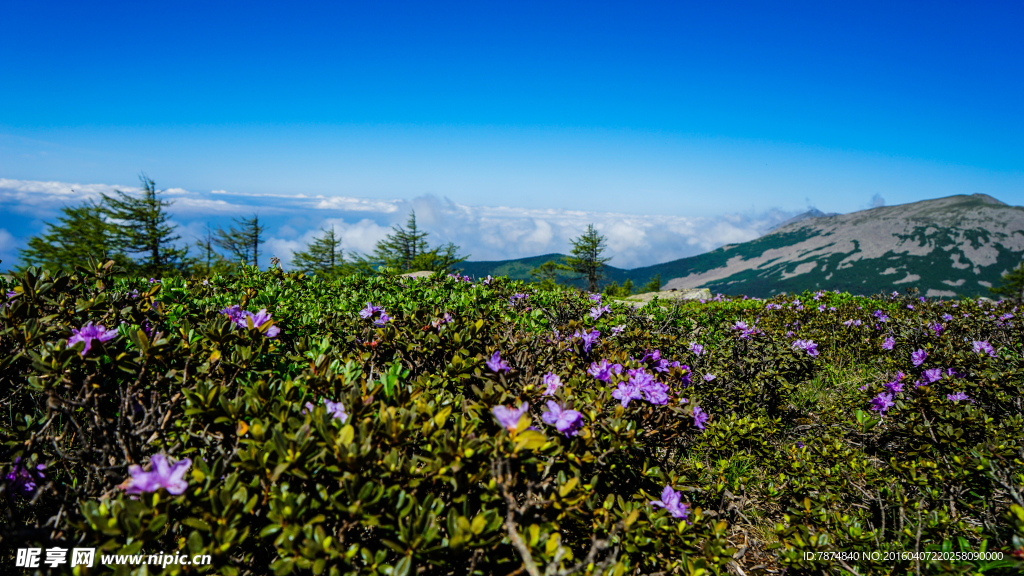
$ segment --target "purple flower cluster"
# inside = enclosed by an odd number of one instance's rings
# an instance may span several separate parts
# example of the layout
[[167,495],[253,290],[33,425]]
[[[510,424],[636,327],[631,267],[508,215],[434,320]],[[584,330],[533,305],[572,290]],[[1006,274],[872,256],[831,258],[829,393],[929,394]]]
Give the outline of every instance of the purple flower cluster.
[[518,423],[522,415],[527,413],[529,405],[524,400],[518,408],[510,407],[502,405],[492,407],[492,413],[500,424],[512,433],[517,429]]
[[80,355],[84,356],[91,348],[93,341],[105,342],[114,338],[117,334],[117,330],[108,330],[102,325],[94,325],[91,321],[79,329],[72,329],[72,335],[68,340],[68,347],[72,346],[80,342],[84,342],[84,347]]
[[[250,320],[253,328],[259,329],[264,325],[272,322],[271,314],[264,309],[259,310],[256,314],[242,309],[237,305],[233,305],[220,311],[220,313],[228,316],[231,321],[241,328],[248,328]],[[271,338],[275,338],[280,332],[280,328],[272,325],[265,332],[266,337]]]
[[888,337],[882,342],[881,348],[885,350],[892,350],[896,341],[892,337]]
[[583,425],[583,418],[581,413],[575,410],[565,410],[560,405],[553,401],[549,400],[546,404],[549,411],[542,413],[542,420],[546,423],[553,426],[560,432],[569,437],[576,436]]
[[732,329],[740,332],[740,338],[745,339],[749,339],[752,337],[762,333],[763,332],[755,327],[748,326],[746,322],[742,321],[736,321],[732,328]]
[[516,293],[511,296],[509,300],[509,304],[514,307],[518,301],[523,300],[527,300],[529,297],[529,295],[524,293]]
[[674,490],[667,484],[662,491],[660,500],[650,501],[651,506],[657,508],[663,508],[675,518],[687,520],[689,516],[689,508],[687,504],[681,502],[681,493]]
[[653,376],[641,368],[628,370],[629,377],[627,381],[619,382],[617,389],[612,392],[612,397],[620,401],[622,407],[627,407],[630,401],[644,399],[651,404],[663,405],[668,403],[668,393],[669,389],[667,385],[656,381]]
[[701,356],[704,352],[704,346],[695,342],[691,342],[689,348],[691,352],[697,356]]
[[923,364],[928,355],[926,351],[922,349],[919,349],[911,354],[911,360],[914,366],[919,366]]
[[658,372],[667,372],[669,368],[669,364],[667,360],[661,358],[660,351],[657,349],[647,353],[642,357],[641,362],[646,364],[654,370]]
[[876,310],[873,314],[873,316],[881,322],[885,322],[889,320],[889,317],[881,310]]
[[386,313],[385,308],[374,305],[367,301],[366,307],[360,310],[359,314],[362,319],[374,319],[373,323],[375,326],[382,327],[391,319]]
[[11,470],[6,476],[6,480],[8,484],[8,489],[27,495],[32,494],[38,486],[38,483],[45,479],[45,475],[41,472],[47,468],[42,464],[38,464],[33,468],[23,462],[21,457],[16,457]]
[[137,465],[133,465],[129,467],[130,478],[120,486],[129,494],[140,494],[146,492],[153,492],[164,487],[172,496],[181,494],[188,488],[188,483],[183,478],[185,473],[191,465],[191,460],[187,458],[181,460],[171,465],[163,454],[154,454],[151,458],[151,471],[147,472]]
[[793,350],[804,350],[809,356],[814,357],[818,356],[817,344],[810,340],[800,340],[798,339],[792,343]]
[[603,314],[611,311],[610,306],[606,305],[591,308],[589,314],[590,317],[595,320],[599,319]]
[[455,273],[450,273],[446,276],[462,282],[471,283],[472,279],[468,276],[461,276]]
[[848,327],[851,326],[860,326],[862,325],[862,321],[858,319],[849,319],[845,321],[842,324]]

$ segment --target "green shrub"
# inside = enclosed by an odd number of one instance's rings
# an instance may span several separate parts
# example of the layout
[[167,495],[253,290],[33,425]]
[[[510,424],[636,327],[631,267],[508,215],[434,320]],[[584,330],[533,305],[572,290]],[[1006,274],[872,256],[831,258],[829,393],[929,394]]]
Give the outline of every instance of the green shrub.
[[[121,276],[109,265],[68,275],[28,270],[0,303],[0,388],[3,394],[3,543],[9,563],[20,546],[94,547],[103,553],[172,552],[212,555],[211,566],[167,566],[164,572],[217,572],[225,574],[701,574],[786,568],[795,574],[835,568],[835,562],[806,558],[805,552],[863,553],[846,564],[862,573],[923,569],[934,573],[1018,569],[1024,537],[1021,326],[1009,304],[985,305],[809,293],[794,299],[730,300],[637,309],[615,303],[606,311],[589,295],[566,291],[535,291],[505,279],[475,283],[451,275],[409,280],[388,274],[332,280],[245,268],[237,276],[153,282]],[[1002,561],[880,561],[868,552],[1003,551]],[[143,489],[156,454],[191,462],[182,491],[164,476],[155,492]],[[545,420],[549,401],[580,414],[582,423],[563,432]],[[73,335],[89,322],[118,331],[109,340],[69,345]],[[870,406],[901,371],[905,388],[883,414]],[[589,370],[603,360],[623,368],[603,382]],[[496,420],[493,407],[525,404],[527,411]],[[40,463],[46,467],[31,490],[24,481]],[[991,343],[994,356],[971,349],[975,340]],[[925,383],[925,369],[942,368],[942,378]],[[926,349],[927,362],[915,367],[910,353]],[[153,567],[119,566],[119,573],[152,571]],[[892,351],[880,348],[887,335],[896,340]],[[550,375],[562,383],[548,396]],[[962,391],[970,400],[948,400]]]

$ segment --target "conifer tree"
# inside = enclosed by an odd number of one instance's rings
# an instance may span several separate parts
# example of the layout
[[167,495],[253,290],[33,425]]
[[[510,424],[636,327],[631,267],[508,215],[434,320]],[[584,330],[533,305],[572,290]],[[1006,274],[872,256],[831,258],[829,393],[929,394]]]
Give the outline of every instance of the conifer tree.
[[330,277],[341,275],[344,269],[343,251],[341,247],[341,238],[336,235],[333,225],[329,230],[322,229],[323,234],[308,245],[306,250],[294,254],[292,260],[292,267],[302,272]]
[[115,242],[113,226],[107,222],[104,207],[93,200],[79,206],[63,208],[55,223],[47,223],[45,232],[28,240],[27,247],[19,251],[20,260],[27,266],[38,266],[51,271],[72,271],[76,265],[87,263],[91,259],[97,263],[111,258],[121,266],[128,264],[128,259],[118,252]]
[[161,191],[157,190],[154,181],[143,174],[139,177],[142,184],[142,193],[136,196],[115,189],[115,196],[103,196],[102,208],[114,225],[111,227],[113,241],[119,252],[129,255],[137,255],[134,268],[144,274],[157,277],[181,271],[187,266],[187,248],[176,248],[175,243],[181,237],[173,234],[175,228],[167,222],[170,217],[165,208],[173,203],[160,198]]
[[605,237],[598,234],[592,223],[588,224],[587,231],[582,235],[572,241],[573,246],[572,255],[567,258],[565,268],[579,274],[581,278],[586,279],[589,292],[598,292],[599,283],[603,276],[603,266],[612,258],[602,258],[601,254],[606,250]]
[[428,233],[419,229],[416,223],[414,211],[411,211],[405,227],[399,225],[393,226],[393,232],[376,244],[374,252],[368,257],[358,256],[355,263],[356,268],[363,272],[371,272],[376,264],[405,271],[432,270],[446,272],[454,272],[454,266],[466,260],[469,256],[462,256],[458,254],[459,247],[451,243],[431,249],[426,241]]
[[239,218],[234,220],[239,227],[231,226],[228,231],[218,228],[214,242],[220,247],[230,253],[240,264],[258,267],[259,247],[266,240],[262,237],[265,228],[259,224],[257,213],[250,218]]
[[989,291],[998,296],[1004,296],[1019,303],[1024,302],[1024,261],[1022,263],[1002,276],[1002,282],[1000,286],[990,288]]

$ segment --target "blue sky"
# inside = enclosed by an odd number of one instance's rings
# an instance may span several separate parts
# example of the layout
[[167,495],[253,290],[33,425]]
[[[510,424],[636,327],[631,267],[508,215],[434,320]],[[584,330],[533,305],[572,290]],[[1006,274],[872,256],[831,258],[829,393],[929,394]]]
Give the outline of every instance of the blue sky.
[[[237,210],[263,210],[265,195],[338,196],[404,207],[422,203],[454,206],[429,221],[438,240],[458,239],[469,252],[488,258],[527,256],[524,250],[564,251],[575,230],[594,220],[609,231],[626,220],[646,226],[652,240],[611,263],[625,266],[690,255],[731,240],[753,238],[777,219],[810,207],[845,213],[883,201],[892,204],[980,191],[1012,204],[1024,204],[1024,44],[1020,31],[1024,7],[1019,3],[600,3],[222,3],[8,2],[0,8],[5,27],[0,49],[0,189],[0,255],[7,265],[16,246],[54,215],[53,189],[133,185],[140,171],[198,201],[218,190],[233,194]],[[286,252],[330,219],[349,227],[369,219],[377,226],[351,247],[366,246],[404,216],[400,210],[315,213],[295,199],[271,232]],[[488,238],[484,215],[506,214],[516,232]],[[227,215],[182,210],[178,221],[185,227]],[[661,228],[689,230],[674,236],[643,222],[643,216],[675,219]],[[477,214],[476,233],[466,223],[466,213]],[[737,229],[716,235],[725,223]]]

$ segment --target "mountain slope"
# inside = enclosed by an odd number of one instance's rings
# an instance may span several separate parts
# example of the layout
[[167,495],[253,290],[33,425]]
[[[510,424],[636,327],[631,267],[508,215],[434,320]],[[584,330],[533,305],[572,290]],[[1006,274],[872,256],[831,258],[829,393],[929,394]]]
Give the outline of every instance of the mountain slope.
[[[999,282],[1003,273],[1020,263],[1024,250],[1024,208],[1007,205],[991,197],[975,193],[901,205],[881,207],[842,215],[807,212],[754,241],[723,247],[701,255],[631,270],[606,266],[606,281],[624,282],[628,278],[639,287],[660,273],[665,289],[706,287],[717,292],[758,296],[818,289],[837,289],[861,295],[917,287],[923,295],[952,297],[988,295],[988,287]],[[551,254],[522,259],[491,262],[464,262],[464,272],[473,276],[504,275],[529,281],[531,269],[549,260],[560,261],[565,255]],[[564,282],[583,285],[563,277]]]
[[789,224],[753,241],[716,250],[703,255],[651,267],[665,269],[662,278],[672,277],[663,288],[705,287],[725,293],[764,296],[783,291],[798,292],[808,289],[835,289],[865,294],[914,287],[929,296],[987,295],[987,287],[998,282],[1002,274],[1019,263],[1024,249],[1024,208],[1008,206],[989,196],[975,194],[883,207],[848,214],[811,218]]

